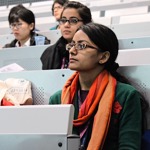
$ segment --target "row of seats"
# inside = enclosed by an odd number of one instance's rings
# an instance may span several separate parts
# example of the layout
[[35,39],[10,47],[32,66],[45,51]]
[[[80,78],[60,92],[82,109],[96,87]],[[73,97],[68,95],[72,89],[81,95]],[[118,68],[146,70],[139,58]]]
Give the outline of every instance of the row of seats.
[[[150,14],[148,13],[144,13],[146,14],[133,15],[112,17],[93,17],[93,21],[99,23],[109,26],[122,25],[138,23],[143,23],[150,22]],[[51,16],[52,17],[48,16],[50,17],[40,17],[36,18],[36,28],[42,31],[44,30],[48,30],[53,26],[56,24],[55,18]],[[0,33],[1,35],[10,33],[11,32],[9,28],[9,24],[8,21],[2,21],[1,24],[0,29]]]
[[[150,38],[150,36],[148,34],[146,35],[139,34],[139,37],[136,33],[136,36],[133,32],[133,34],[130,33],[130,36],[126,33],[128,35],[124,36],[118,33],[117,36],[118,36],[119,42],[119,48],[120,50],[125,49],[142,48],[146,48],[150,47],[150,42],[149,44]],[[36,32],[43,35],[47,37],[51,40],[51,44],[55,43],[61,36],[61,32],[58,30],[49,30],[51,31]],[[0,46],[2,47],[6,44],[11,42],[14,38],[14,35],[13,34],[10,34],[6,35],[1,35],[0,38]],[[133,29],[135,29],[134,27],[133,25]]]
[[[14,63],[14,62],[21,66],[26,70],[40,70],[42,69],[42,65],[40,59],[41,56],[43,52],[49,45],[41,45],[37,46],[26,47],[16,48],[8,48],[5,50],[1,50],[0,53],[0,67],[1,67]],[[148,64],[150,61],[149,57],[150,53],[150,37],[139,37],[141,38],[122,39],[119,40],[119,46],[120,44],[119,50],[119,54],[117,60],[118,63],[122,66],[126,66],[138,65],[143,64],[141,65]],[[26,55],[27,53],[31,55]],[[135,56],[135,59],[131,59],[134,58]]]
[[[116,34],[120,42],[119,41],[120,47],[120,49],[124,49],[131,48],[131,47],[135,48],[137,47],[136,45],[138,44],[138,47],[147,47],[147,43],[149,43],[150,32],[149,28],[150,24],[150,22],[139,22],[141,23],[123,24],[115,25],[111,25],[110,27]],[[37,33],[44,35],[49,39],[51,40],[51,44],[55,43],[61,35],[61,32],[58,30],[51,30],[47,31],[41,30],[42,31],[37,31]],[[2,47],[7,43],[11,42],[14,38],[15,37],[11,34],[6,34],[4,35],[0,35],[0,46]],[[49,26],[49,24],[46,25]]]
[[[49,40],[50,38],[51,44],[52,44],[56,42],[61,36],[61,34],[60,30],[51,30],[47,31],[39,31],[35,32],[38,33],[38,34],[46,36]],[[2,47],[6,44],[11,42],[14,38],[14,35],[12,34],[7,34],[5,35],[0,35],[0,47]]]
[[[58,70],[34,70],[18,72],[8,73],[1,73],[0,75],[0,79],[3,80],[11,77],[18,78],[24,78],[32,82],[32,90],[33,94],[34,104],[48,104],[48,100],[51,95],[55,92],[62,88],[65,82],[68,78],[73,72],[71,70],[65,69],[60,69]],[[119,56],[120,58],[116,61],[121,64],[120,65],[120,67],[119,72],[126,75],[127,77],[131,82],[145,97],[149,105],[150,103],[150,94],[149,90],[150,86],[149,74],[150,70],[150,61],[148,58],[146,62],[145,60],[145,55],[149,56],[150,52],[150,48],[148,49],[138,49],[122,51],[119,51]],[[148,117],[148,129],[150,129],[150,121]],[[21,61],[29,61],[30,58],[26,59],[22,59]],[[30,52],[33,58],[32,49],[31,50],[30,48]],[[56,80],[59,80],[59,84],[56,84]],[[128,60],[129,55],[132,58]],[[30,67],[31,63],[27,65]],[[134,64],[131,60],[135,61]],[[120,62],[124,60],[122,64]],[[136,59],[131,59],[134,57]],[[33,53],[35,54],[35,50]]]
[[[90,1],[83,1],[83,3],[87,3],[87,4],[91,10],[93,19],[96,22],[104,24],[109,26],[117,24],[122,24],[140,22],[148,22],[150,21],[149,8],[150,3],[149,0],[135,1],[136,0],[124,1],[119,1],[121,0],[115,1],[110,1],[104,2],[104,0],[99,0],[101,1],[88,2]],[[45,5],[29,5],[28,8],[32,10],[34,13],[36,17],[36,25],[39,30],[47,29],[47,30],[55,24],[55,20],[53,16],[51,14],[51,9],[52,1],[49,1],[49,3],[46,1]],[[5,10],[1,10],[0,17],[1,26],[0,27],[0,33],[1,35],[10,33],[9,26],[7,19],[8,14],[10,10],[14,5]]]
[[107,11],[118,10],[122,10],[122,14],[117,14],[120,15],[124,15],[123,12],[124,10],[122,9],[128,9],[126,12],[124,12],[126,15],[131,13],[131,14],[137,13],[135,12],[137,11],[132,11],[130,12],[129,8],[130,9],[131,8],[133,8],[131,9],[136,8],[136,10],[138,10],[138,8],[142,7],[146,6],[144,7],[148,7],[150,6],[150,2],[147,0],[132,1],[126,2],[127,1],[121,2],[122,1],[117,2],[119,1],[115,1],[111,2],[109,1],[106,3],[101,2],[103,1],[97,1],[99,0],[92,2],[89,4],[89,6],[92,12],[93,11],[100,11],[100,16],[105,16]]

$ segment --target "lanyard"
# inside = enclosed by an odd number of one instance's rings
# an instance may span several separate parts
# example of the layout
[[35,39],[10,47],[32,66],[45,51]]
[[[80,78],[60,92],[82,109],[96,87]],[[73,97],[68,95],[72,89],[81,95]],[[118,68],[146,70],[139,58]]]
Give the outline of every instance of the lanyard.
[[[81,91],[79,87],[78,92],[78,99],[79,111],[81,107],[81,106],[85,99],[83,100],[81,96]],[[80,138],[82,138],[85,133],[86,132],[89,125],[89,122],[87,122],[87,123],[80,133]]]

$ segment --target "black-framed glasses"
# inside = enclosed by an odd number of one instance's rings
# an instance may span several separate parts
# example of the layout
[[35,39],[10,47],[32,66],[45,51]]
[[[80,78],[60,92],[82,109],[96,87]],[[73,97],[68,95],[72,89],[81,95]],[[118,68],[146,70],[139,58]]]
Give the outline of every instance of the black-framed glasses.
[[13,29],[16,27],[18,29],[20,29],[22,25],[22,23],[20,22],[18,23],[14,23],[10,24],[10,28]]
[[85,43],[68,43],[66,46],[66,50],[68,51],[73,47],[77,50],[83,50],[87,48],[90,48],[98,50],[98,48],[91,46]]
[[71,25],[75,25],[79,22],[83,21],[83,20],[76,18],[70,18],[69,20],[65,18],[61,18],[59,21],[59,24],[62,25],[66,23],[67,22]]

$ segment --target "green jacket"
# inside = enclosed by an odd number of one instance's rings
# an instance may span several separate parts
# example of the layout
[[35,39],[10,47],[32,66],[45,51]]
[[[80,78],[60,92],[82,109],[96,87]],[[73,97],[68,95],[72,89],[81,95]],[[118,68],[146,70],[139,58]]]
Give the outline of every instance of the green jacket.
[[[116,90],[115,99],[112,111],[111,119],[107,136],[105,141],[103,150],[140,150],[141,144],[142,121],[141,102],[140,98],[140,94],[137,92],[135,88],[129,85],[122,83],[118,82]],[[50,97],[50,104],[60,104],[61,96],[61,91],[59,91]],[[78,110],[76,109],[74,118],[77,118]],[[75,101],[77,101],[77,96],[75,96]]]

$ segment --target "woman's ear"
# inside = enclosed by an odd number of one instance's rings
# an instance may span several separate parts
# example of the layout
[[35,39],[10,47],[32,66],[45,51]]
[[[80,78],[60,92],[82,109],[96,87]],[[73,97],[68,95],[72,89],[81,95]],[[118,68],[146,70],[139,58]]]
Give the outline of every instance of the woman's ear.
[[100,53],[100,57],[99,64],[103,64],[107,62],[110,56],[110,52],[108,51]]
[[29,26],[31,31],[32,30],[34,29],[34,23],[31,23]]

